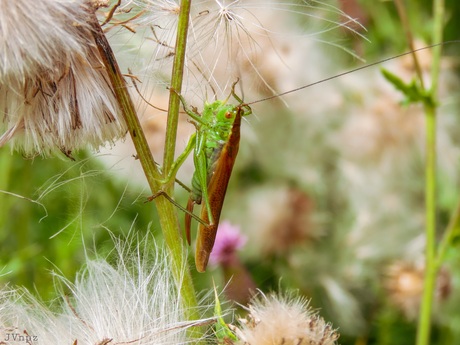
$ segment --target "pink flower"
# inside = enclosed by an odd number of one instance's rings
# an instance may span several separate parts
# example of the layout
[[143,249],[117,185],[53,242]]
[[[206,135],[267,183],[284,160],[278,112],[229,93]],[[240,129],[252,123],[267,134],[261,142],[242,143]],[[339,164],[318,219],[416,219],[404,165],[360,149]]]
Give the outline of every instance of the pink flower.
[[245,245],[247,241],[247,237],[241,233],[240,228],[231,224],[230,222],[226,221],[220,223],[216,237],[213,250],[210,256],[210,262],[214,265],[218,265],[227,266],[234,262],[236,258],[235,254],[237,250],[241,248]]
[[224,221],[219,226],[213,250],[210,256],[210,263],[221,267],[225,284],[225,294],[228,300],[234,301],[242,305],[246,304],[250,300],[252,293],[256,289],[256,285],[247,269],[239,259],[236,252],[245,245],[247,241],[247,237],[242,234],[239,227],[232,225],[229,221]]

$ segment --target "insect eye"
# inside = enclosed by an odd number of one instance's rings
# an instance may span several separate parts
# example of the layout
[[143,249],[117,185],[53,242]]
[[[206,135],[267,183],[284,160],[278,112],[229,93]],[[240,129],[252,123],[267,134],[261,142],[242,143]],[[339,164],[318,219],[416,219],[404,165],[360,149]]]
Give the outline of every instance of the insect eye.
[[231,112],[227,112],[226,111],[225,116],[227,119],[231,119],[232,117],[232,113]]

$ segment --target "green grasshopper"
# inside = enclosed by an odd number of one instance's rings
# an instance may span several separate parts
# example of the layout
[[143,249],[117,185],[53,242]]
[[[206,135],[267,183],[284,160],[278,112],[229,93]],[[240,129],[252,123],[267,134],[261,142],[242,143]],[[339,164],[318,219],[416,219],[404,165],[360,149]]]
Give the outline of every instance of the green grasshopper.
[[[171,171],[175,173],[193,149],[195,170],[192,180],[192,187],[186,210],[185,221],[185,230],[188,243],[191,244],[191,219],[193,215],[194,204],[200,204],[204,201],[199,222],[195,258],[196,267],[199,272],[205,272],[210,254],[213,248],[225,195],[239,147],[241,118],[252,113],[252,109],[241,100],[234,92],[235,83],[234,82],[230,96],[224,101],[217,100],[212,103],[205,103],[202,113],[198,113],[196,109],[188,107],[183,97],[179,95],[185,111],[191,118],[196,130],[189,140],[186,148],[173,165]],[[227,103],[231,95],[239,102],[237,106]]]

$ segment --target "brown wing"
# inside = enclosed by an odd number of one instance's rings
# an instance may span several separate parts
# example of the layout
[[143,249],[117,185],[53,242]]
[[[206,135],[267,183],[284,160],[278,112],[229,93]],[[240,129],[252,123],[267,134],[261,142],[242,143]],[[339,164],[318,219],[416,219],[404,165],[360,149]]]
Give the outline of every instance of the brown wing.
[[[221,212],[228,184],[236,158],[238,152],[240,139],[241,115],[243,110],[239,107],[234,121],[229,139],[222,149],[220,156],[217,162],[216,167],[208,185],[208,190],[210,206],[214,222],[214,224],[209,226],[205,226],[199,223],[195,258],[196,267],[199,272],[204,272],[207,266],[210,254],[214,245]],[[202,208],[201,217],[205,222],[209,223],[209,216],[206,208],[203,204]]]

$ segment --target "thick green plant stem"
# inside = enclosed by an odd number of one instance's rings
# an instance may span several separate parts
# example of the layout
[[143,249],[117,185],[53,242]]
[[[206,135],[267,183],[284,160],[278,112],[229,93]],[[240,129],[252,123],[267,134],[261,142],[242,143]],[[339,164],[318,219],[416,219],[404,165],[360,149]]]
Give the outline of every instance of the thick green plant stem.
[[[436,279],[439,267],[436,257],[436,115],[436,102],[425,103],[426,135],[426,167],[425,178],[426,230],[425,269],[424,287],[417,332],[417,345],[426,345],[430,344],[431,323],[431,317],[433,301],[436,284]],[[433,36],[433,43],[442,42],[443,32],[444,10],[444,0],[435,0],[433,4],[434,21]],[[431,74],[432,83],[430,93],[432,99],[436,101],[439,80],[442,46],[433,47],[433,58]]]
[[[181,0],[180,9],[175,48],[175,52],[171,80],[171,89],[169,101],[164,155],[163,160],[163,179],[168,177],[174,162],[180,102],[179,95],[182,89],[183,78],[185,66],[185,59],[191,4],[191,0]],[[176,231],[163,231],[166,243],[169,248],[174,248],[180,245],[180,253],[184,261],[186,258],[186,252],[180,237],[176,211],[173,206],[166,198],[160,197],[159,199],[168,204],[168,212],[167,217],[160,218],[160,222],[163,228],[170,228],[168,222],[174,217],[175,221]],[[198,305],[188,265],[181,263],[187,267],[177,267],[184,272],[183,283],[187,285],[187,289],[183,289],[182,293],[187,293],[183,297],[189,307],[187,311],[189,320],[198,319],[197,310]],[[198,339],[202,337],[202,331],[199,327],[189,331],[189,337]],[[163,191],[169,195],[173,195],[175,178],[168,184],[164,186]],[[173,251],[173,254],[179,254],[179,247]]]
[[424,286],[417,332],[417,345],[428,345],[430,336],[432,306],[437,272],[435,259],[436,241],[436,115],[434,107],[425,108],[426,128],[426,152],[425,175],[425,209],[426,207],[425,226],[426,245],[425,254],[425,269]]
[[[119,105],[125,119],[139,159],[152,192],[154,195],[160,191],[165,190],[165,186],[160,185],[159,181],[162,180],[162,175],[152,156],[143,131],[139,121],[125,82],[109,44],[100,26],[94,13],[93,12],[92,24],[94,37],[105,67],[108,74]],[[179,290],[186,317],[190,320],[194,320],[199,318],[197,305],[197,300],[190,273],[188,267],[184,248],[180,233],[179,225],[175,208],[168,200],[162,197],[159,197],[154,199],[158,212],[162,229],[171,260],[171,268]]]
[[174,161],[174,157],[177,131],[180,102],[180,95],[182,88],[184,70],[187,39],[191,4],[191,0],[182,0],[181,2],[178,26],[177,31],[177,35],[171,82],[171,91],[169,101],[167,126],[165,144],[164,161],[163,159],[164,171],[164,176],[168,176],[169,171]]

